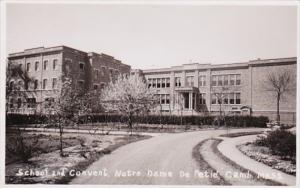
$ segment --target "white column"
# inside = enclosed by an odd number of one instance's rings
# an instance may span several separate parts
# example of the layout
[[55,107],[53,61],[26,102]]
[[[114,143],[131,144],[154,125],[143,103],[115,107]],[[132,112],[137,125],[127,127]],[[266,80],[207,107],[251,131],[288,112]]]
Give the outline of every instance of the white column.
[[193,93],[189,92],[189,109],[192,109],[192,94]]

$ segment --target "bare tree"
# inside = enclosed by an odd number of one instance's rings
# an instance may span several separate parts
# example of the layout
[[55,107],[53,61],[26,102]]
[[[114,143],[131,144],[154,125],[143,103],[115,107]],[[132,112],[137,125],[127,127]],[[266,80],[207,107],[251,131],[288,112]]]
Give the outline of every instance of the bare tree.
[[114,82],[110,82],[109,85],[102,90],[101,102],[106,110],[111,111],[117,112],[124,115],[126,117],[128,126],[131,131],[132,136],[133,120],[133,116],[139,113],[145,113],[153,108],[157,107],[158,101],[155,91],[151,88],[149,88],[143,78],[136,76],[132,76],[128,78],[124,78],[120,77]]
[[293,78],[291,71],[284,69],[282,71],[278,72],[273,72],[269,73],[265,82],[264,86],[265,86],[267,91],[269,91],[273,93],[276,99],[276,105],[277,109],[276,120],[280,125],[280,102],[284,95],[289,93],[295,89],[293,86],[294,81]]
[[226,100],[227,95],[228,97],[228,92],[229,88],[227,87],[223,87],[216,89],[214,88],[212,92],[212,93],[216,98],[216,102],[219,106],[219,115],[217,120],[218,122],[218,126],[222,125],[221,124],[221,122],[223,118],[223,113],[222,104],[224,103],[224,99]]

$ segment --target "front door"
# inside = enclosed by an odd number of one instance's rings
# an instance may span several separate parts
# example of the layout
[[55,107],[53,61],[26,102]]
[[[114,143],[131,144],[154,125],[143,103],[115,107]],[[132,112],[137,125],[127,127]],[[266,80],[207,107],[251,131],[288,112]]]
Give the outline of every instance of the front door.
[[189,109],[189,93],[183,93],[184,107],[185,109]]

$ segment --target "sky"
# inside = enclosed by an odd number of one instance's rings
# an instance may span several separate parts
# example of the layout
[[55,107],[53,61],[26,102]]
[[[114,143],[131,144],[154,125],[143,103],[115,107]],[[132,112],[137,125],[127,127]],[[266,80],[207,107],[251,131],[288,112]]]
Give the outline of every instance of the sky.
[[87,52],[106,53],[137,69],[144,69],[165,68],[190,63],[208,63],[217,64],[243,62],[259,58],[272,58],[293,57],[297,56],[297,7],[293,6],[228,6],[188,5],[137,5],[77,4],[7,4],[6,31],[6,42],[7,54],[21,51],[25,49],[43,46],[47,47],[63,45]]

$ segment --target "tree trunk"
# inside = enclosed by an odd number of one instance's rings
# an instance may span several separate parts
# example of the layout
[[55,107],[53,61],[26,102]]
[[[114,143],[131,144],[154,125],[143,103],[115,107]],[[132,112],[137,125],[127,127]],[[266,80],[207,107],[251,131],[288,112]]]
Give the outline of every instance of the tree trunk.
[[132,136],[132,115],[130,112],[128,119],[128,123],[130,130],[130,136]]
[[160,103],[160,120],[161,130],[163,128],[162,121],[162,105]]
[[221,118],[222,114],[221,107],[221,102],[219,105],[219,112],[218,125],[220,128],[221,124]]
[[63,125],[62,127],[61,123],[59,123],[60,138],[60,156],[63,157],[64,157],[63,150],[63,141],[62,137],[63,133]]
[[278,123],[279,126],[280,124],[280,95],[278,92],[277,97],[277,116],[276,120]]

